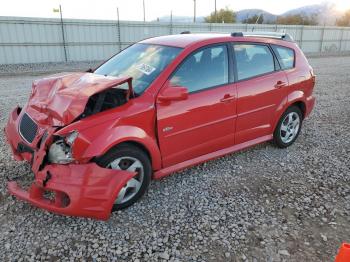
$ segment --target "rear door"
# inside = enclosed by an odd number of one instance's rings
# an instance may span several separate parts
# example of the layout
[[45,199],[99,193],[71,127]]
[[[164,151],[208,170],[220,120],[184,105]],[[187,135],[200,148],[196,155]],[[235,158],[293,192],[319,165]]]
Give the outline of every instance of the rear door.
[[235,140],[237,145],[273,133],[273,121],[275,116],[276,110],[286,103],[286,89],[288,86],[288,80],[284,72],[280,68],[279,64],[270,47],[261,43],[253,43],[244,42],[233,44],[235,67],[235,72],[237,92],[237,119]]
[[182,86],[188,89],[189,95],[187,99],[182,101],[172,101],[169,103],[163,103],[157,100],[157,121],[159,141],[164,167],[176,164],[230,146],[234,145],[234,134],[236,110],[236,93],[235,86],[232,82],[232,78],[229,74],[231,67],[229,64],[229,44],[220,44],[203,48],[189,55],[180,65],[163,87],[164,88],[171,86]]

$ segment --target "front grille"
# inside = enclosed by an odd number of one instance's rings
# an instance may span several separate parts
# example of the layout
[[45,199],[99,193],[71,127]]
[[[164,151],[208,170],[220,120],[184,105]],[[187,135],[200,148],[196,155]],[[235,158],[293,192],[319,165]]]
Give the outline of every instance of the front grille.
[[27,142],[32,143],[36,135],[38,127],[36,123],[31,119],[29,115],[25,113],[22,118],[20,122],[19,129],[19,131],[21,135]]

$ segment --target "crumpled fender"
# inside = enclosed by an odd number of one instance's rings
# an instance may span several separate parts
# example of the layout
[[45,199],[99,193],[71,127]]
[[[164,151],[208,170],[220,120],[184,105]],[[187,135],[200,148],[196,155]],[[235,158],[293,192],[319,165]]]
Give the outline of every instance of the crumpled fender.
[[114,146],[123,142],[135,142],[144,146],[150,154],[152,162],[152,166],[154,170],[161,169],[161,156],[156,140],[149,135],[142,129],[136,126],[120,125],[108,130],[96,139],[89,144],[86,143],[87,147],[82,155],[82,159],[89,159],[96,156],[100,156],[104,154]]
[[[20,199],[28,202],[37,207],[42,208],[55,213],[72,216],[79,216],[105,220],[109,218],[113,204],[123,186],[137,173],[127,171],[108,169],[100,167],[94,163],[86,164],[54,165],[47,165],[43,170],[36,173],[36,179],[28,191],[21,189],[16,182],[12,181],[8,183],[8,189],[10,193]],[[55,193],[55,199],[47,199],[43,194],[48,191]]]

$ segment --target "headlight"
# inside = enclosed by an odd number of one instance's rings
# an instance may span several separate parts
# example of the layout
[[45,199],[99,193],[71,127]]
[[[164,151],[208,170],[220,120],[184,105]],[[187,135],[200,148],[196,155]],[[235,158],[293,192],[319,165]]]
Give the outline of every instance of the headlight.
[[79,133],[76,131],[71,132],[68,136],[65,137],[65,141],[68,145],[72,146],[76,138],[78,137]]
[[74,158],[72,156],[72,147],[75,140],[78,136],[78,132],[77,131],[73,131],[73,132],[62,138],[56,141],[50,146],[48,154],[48,159],[50,163],[65,164],[66,164],[70,163],[74,161]]

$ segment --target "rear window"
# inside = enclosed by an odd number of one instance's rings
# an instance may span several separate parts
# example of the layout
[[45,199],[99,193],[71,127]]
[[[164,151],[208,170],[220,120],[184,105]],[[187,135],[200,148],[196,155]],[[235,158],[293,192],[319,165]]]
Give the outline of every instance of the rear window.
[[268,73],[275,71],[274,58],[270,50],[266,45],[254,44],[234,44],[234,52],[237,69],[237,74],[238,80],[242,80],[262,75]]
[[294,67],[295,61],[295,56],[294,51],[293,49],[284,47],[278,46],[273,45],[272,47],[278,58],[281,65],[282,69],[290,69]]

